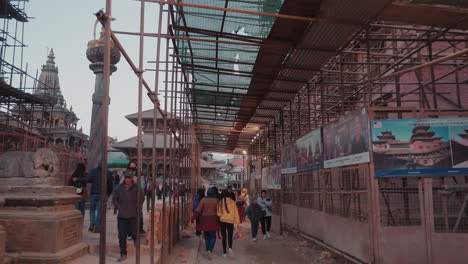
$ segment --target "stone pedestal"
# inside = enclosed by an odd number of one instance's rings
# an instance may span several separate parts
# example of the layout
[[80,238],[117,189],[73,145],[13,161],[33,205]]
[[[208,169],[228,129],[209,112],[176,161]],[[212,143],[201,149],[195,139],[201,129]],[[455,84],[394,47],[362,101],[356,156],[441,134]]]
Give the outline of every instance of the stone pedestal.
[[0,186],[0,200],[4,200],[3,208],[0,208],[0,223],[6,231],[6,255],[14,258],[16,263],[45,264],[67,263],[71,260],[84,255],[87,251],[87,245],[82,242],[82,234],[83,218],[80,212],[73,205],[80,200],[80,196],[75,194],[74,188],[70,187],[48,186]]

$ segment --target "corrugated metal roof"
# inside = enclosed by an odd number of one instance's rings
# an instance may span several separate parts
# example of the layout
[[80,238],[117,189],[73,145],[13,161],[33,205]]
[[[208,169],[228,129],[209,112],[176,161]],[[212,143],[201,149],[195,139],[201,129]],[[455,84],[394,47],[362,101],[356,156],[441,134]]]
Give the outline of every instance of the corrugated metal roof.
[[[320,69],[331,60],[361,27],[361,25],[375,18],[379,13],[392,0],[329,0],[325,1],[315,0],[276,0],[248,2],[244,1],[204,0],[188,0],[184,3],[224,7],[257,12],[279,13],[307,17],[316,17],[337,20],[337,23],[320,23],[262,16],[187,7],[183,8],[188,27],[210,30],[217,32],[219,40],[234,41],[231,39],[222,37],[223,32],[249,37],[265,38],[262,42],[262,46],[237,45],[221,43],[217,44],[191,41],[193,55],[186,48],[180,51],[184,56],[205,57],[227,60],[231,62],[216,62],[193,58],[196,79],[192,95],[195,109],[202,109],[194,114],[197,124],[223,126],[240,131],[247,126],[261,126],[270,121],[305,85],[310,80],[320,73]],[[214,128],[210,130],[203,130],[204,134],[199,135],[202,144],[219,144],[230,151],[237,145],[239,138],[243,140],[252,138],[256,133],[228,133],[224,135]],[[213,36],[191,33],[191,37],[217,39]],[[187,40],[178,40],[179,46],[188,47]],[[255,65],[231,63],[232,61],[255,63]],[[184,63],[191,64],[193,59],[184,59]],[[206,108],[197,108],[197,104]],[[178,35],[186,33],[177,31]]]

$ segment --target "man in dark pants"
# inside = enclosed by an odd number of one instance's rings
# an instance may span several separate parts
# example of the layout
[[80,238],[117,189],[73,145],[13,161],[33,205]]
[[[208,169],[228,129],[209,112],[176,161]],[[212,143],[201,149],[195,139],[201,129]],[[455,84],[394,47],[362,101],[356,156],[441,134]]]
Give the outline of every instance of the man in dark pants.
[[124,261],[127,257],[127,236],[131,236],[133,240],[136,240],[137,216],[139,207],[140,209],[144,201],[143,192],[140,192],[140,203],[138,206],[138,195],[137,197],[138,186],[134,182],[132,174],[127,172],[123,175],[125,176],[123,183],[118,186],[113,195],[113,203],[118,212],[118,233],[120,252],[120,257],[118,261]]

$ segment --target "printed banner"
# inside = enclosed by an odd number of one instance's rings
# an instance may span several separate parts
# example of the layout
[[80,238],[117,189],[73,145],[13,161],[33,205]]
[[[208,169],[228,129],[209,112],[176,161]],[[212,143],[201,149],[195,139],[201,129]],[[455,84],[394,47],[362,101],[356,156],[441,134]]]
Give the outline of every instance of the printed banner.
[[366,108],[363,108],[356,112],[335,123],[330,124],[323,128],[325,155],[324,167],[328,168],[352,165],[369,162],[369,122]]
[[284,174],[297,173],[296,160],[295,144],[291,144],[284,147],[281,152],[281,173]]
[[262,171],[262,188],[265,189],[281,189],[281,165],[279,164],[275,164],[268,167],[263,168]]
[[373,154],[373,158],[376,177],[449,176],[468,175],[468,118],[439,118],[435,119],[410,119],[388,120],[371,120]]
[[313,131],[298,139],[295,143],[295,150],[297,162],[297,171],[301,172],[314,169],[318,169],[322,167],[323,159],[323,150],[322,141],[321,128]]

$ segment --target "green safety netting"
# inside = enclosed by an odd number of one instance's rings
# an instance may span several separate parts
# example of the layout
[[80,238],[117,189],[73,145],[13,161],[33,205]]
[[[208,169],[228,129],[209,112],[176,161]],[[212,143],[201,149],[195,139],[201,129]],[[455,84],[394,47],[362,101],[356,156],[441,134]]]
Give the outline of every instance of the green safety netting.
[[[251,81],[253,68],[261,46],[242,45],[227,43],[218,43],[179,39],[176,44],[185,71],[190,72],[193,77],[194,84],[190,99],[193,104],[198,125],[232,127],[239,113],[240,107],[244,100],[244,96],[248,91]],[[184,19],[179,18],[175,32],[177,37],[186,37],[186,27],[191,28],[188,36],[192,39],[201,39],[234,42],[251,43],[261,43],[262,39],[267,38],[276,18],[267,16],[198,8],[183,6],[176,6],[177,10],[183,9]],[[278,14],[284,0],[248,0],[244,1],[214,0],[187,0],[183,3],[267,13]],[[206,129],[200,130],[199,139],[202,145],[215,145],[226,146],[229,139],[229,132]],[[231,34],[242,39],[234,39],[215,33],[218,32]]]

